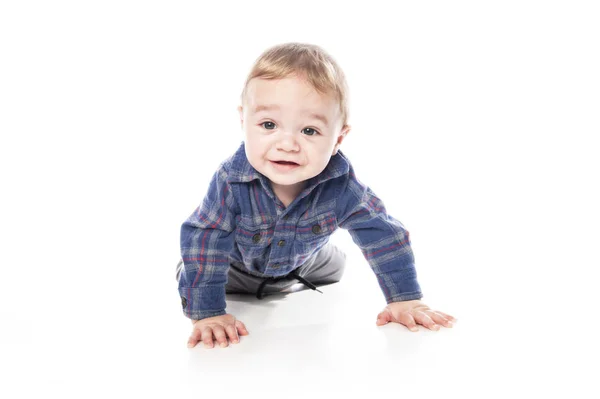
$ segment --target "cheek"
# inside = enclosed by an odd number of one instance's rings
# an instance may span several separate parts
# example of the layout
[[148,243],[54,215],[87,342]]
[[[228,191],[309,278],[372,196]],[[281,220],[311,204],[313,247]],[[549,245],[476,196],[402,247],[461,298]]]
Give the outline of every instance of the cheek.
[[264,138],[258,135],[248,134],[246,137],[245,145],[247,157],[250,159],[254,159],[262,157],[266,151],[268,147],[265,142]]
[[321,151],[320,156],[325,166],[328,164],[332,156],[333,150],[333,149],[335,145],[333,142],[328,144],[331,144],[323,147]]
[[252,126],[248,126],[246,125],[243,130],[246,137],[254,137],[255,135],[255,130]]
[[321,143],[318,147],[315,152],[321,159],[325,159],[325,162],[328,162],[332,152],[333,151],[334,143],[330,141],[329,141],[325,143]]
[[328,152],[328,149],[318,148],[320,149],[314,149],[310,152],[309,159],[309,163],[316,169],[324,169],[328,163],[330,159],[330,152]]

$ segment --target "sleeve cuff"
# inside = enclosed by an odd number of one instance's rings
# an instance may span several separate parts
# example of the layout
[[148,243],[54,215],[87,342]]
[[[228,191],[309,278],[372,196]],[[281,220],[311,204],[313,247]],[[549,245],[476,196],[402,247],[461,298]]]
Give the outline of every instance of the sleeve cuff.
[[386,298],[387,305],[394,302],[397,302],[422,299],[421,298],[423,297],[421,293],[422,292],[417,292],[413,293],[408,293],[390,298]]
[[408,269],[392,271],[387,273],[378,275],[378,281],[383,292],[387,303],[420,299],[423,297],[420,286],[417,280],[414,267]]
[[185,316],[194,320],[199,320],[210,317],[222,315],[226,314],[225,288],[223,284],[214,286],[207,285],[194,288],[183,287],[179,287],[179,292],[181,300],[181,305]]

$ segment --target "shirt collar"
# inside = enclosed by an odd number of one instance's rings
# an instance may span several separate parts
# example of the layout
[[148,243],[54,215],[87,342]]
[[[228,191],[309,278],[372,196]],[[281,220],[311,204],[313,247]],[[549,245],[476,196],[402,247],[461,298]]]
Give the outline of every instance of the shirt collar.
[[[245,144],[243,141],[237,151],[232,155],[231,168],[228,175],[228,182],[233,183],[245,183],[257,179],[262,180],[265,184],[269,179],[256,170],[248,161],[245,151]],[[324,170],[316,176],[308,180],[305,189],[310,189],[328,180],[333,179],[348,173],[350,168],[350,163],[342,151],[338,149],[338,152],[332,157]]]

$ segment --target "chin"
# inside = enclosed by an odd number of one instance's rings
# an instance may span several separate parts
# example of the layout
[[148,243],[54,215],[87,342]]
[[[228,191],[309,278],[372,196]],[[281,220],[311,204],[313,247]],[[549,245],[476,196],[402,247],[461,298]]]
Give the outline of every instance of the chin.
[[300,180],[296,179],[283,179],[279,177],[275,177],[267,176],[271,182],[281,185],[292,185],[297,184],[305,180],[306,179]]

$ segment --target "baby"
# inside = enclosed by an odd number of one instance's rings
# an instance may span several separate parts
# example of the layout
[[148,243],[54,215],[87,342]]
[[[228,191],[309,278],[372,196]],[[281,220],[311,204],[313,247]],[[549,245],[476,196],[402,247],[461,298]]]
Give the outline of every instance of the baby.
[[215,339],[222,348],[237,342],[248,332],[243,322],[226,313],[226,293],[253,293],[260,299],[267,294],[290,292],[298,282],[318,292],[317,286],[338,282],[343,274],[346,255],[328,240],[338,227],[348,230],[353,240],[360,248],[376,276],[388,304],[377,316],[377,326],[392,322],[403,324],[414,332],[418,323],[432,330],[439,330],[439,326],[452,327],[455,317],[431,309],[421,301],[422,295],[417,280],[408,232],[400,222],[387,214],[383,203],[370,188],[359,181],[349,160],[339,148],[351,129],[348,123],[347,89],[344,74],[332,57],[316,45],[289,43],[270,48],[257,59],[247,79],[242,94],[239,112],[245,139],[235,153],[223,162],[213,176],[203,202],[183,224],[181,230],[181,260],[176,268],[183,313],[192,320],[193,328],[187,347],[193,347],[202,340],[206,348],[213,348]]

